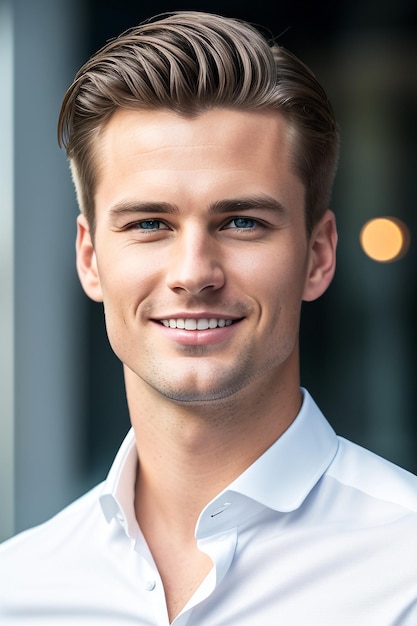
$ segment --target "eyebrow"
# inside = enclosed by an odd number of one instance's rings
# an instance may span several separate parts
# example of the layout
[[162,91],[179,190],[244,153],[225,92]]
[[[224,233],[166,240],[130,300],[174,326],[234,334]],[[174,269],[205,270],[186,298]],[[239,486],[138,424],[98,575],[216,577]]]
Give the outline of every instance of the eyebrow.
[[[209,207],[209,214],[214,215],[244,212],[251,210],[268,210],[282,215],[286,213],[287,211],[284,205],[276,199],[266,194],[258,194],[248,196],[233,198],[228,198],[213,202]],[[113,206],[109,211],[109,218],[111,222],[117,218],[134,215],[139,213],[162,214],[178,214],[179,210],[178,206],[169,202],[147,201],[123,201]]]
[[109,217],[110,221],[122,217],[142,213],[149,213],[156,214],[154,213],[176,214],[180,211],[176,205],[164,202],[149,202],[123,201],[113,206],[109,211]]
[[259,209],[271,211],[281,214],[287,213],[285,206],[276,199],[271,196],[264,194],[259,194],[238,198],[225,199],[215,202],[211,205],[209,210],[211,214],[234,213],[238,213],[242,211],[254,210]]

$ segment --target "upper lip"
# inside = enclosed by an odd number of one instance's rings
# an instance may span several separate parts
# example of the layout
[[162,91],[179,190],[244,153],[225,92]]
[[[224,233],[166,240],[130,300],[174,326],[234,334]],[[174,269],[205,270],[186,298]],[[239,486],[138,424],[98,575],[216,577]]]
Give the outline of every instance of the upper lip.
[[237,320],[242,318],[242,316],[238,316],[227,314],[215,312],[203,312],[199,313],[182,312],[172,313],[151,318],[157,321],[168,319],[226,319]]

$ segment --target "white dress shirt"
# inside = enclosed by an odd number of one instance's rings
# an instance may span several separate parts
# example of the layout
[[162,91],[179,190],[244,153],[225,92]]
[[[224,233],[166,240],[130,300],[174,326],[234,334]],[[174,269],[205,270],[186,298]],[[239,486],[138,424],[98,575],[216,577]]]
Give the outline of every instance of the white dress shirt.
[[[417,478],[366,450],[337,436],[305,390],[303,405],[294,423],[261,457],[202,510],[194,532],[199,546],[214,561],[211,571],[173,623],[177,626],[417,626]],[[132,430],[123,442],[106,481],[41,526],[22,533],[0,546],[0,625],[5,626],[64,626],[68,625],[165,626],[169,624],[161,579],[134,515],[134,489],[138,459]]]

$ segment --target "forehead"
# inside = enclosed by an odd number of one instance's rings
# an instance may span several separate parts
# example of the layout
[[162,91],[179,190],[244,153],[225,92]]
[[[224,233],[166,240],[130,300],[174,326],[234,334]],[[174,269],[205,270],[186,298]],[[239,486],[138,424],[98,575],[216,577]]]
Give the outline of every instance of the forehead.
[[106,159],[121,156],[120,151],[138,148],[143,150],[143,156],[150,160],[152,156],[156,162],[160,157],[156,151],[167,147],[182,149],[193,146],[212,146],[221,144],[224,150],[230,150],[236,157],[243,142],[252,154],[262,153],[267,143],[269,149],[274,143],[280,152],[288,145],[291,133],[287,122],[279,112],[267,110],[263,111],[243,111],[219,108],[210,110],[193,117],[181,115],[167,110],[149,111],[118,109],[106,124],[96,141],[99,154]]
[[222,181],[228,185],[246,185],[255,184],[270,187],[278,183],[281,187],[294,185],[296,177],[291,171],[290,162],[292,135],[286,120],[276,111],[240,111],[220,108],[208,111],[194,117],[188,117],[166,110],[151,111],[117,110],[100,134],[96,144],[96,155],[98,170],[96,201],[105,196],[107,200],[118,191],[136,188],[144,193],[151,188],[153,193],[172,184],[172,191],[182,181],[196,181],[202,190],[204,185],[213,187],[214,179],[219,192]]

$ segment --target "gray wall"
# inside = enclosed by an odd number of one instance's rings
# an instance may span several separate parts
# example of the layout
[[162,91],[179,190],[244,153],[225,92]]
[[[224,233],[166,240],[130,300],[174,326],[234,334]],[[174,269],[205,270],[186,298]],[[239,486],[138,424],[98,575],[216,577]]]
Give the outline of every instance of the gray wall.
[[[80,488],[78,439],[83,415],[85,380],[82,345],[84,340],[83,300],[74,269],[74,243],[76,207],[65,158],[56,145],[56,121],[63,94],[81,60],[79,51],[83,20],[80,6],[72,0],[1,0],[2,47],[7,47],[7,54],[2,59],[8,79],[6,94],[7,112],[1,123],[6,126],[6,141],[1,143],[1,163],[7,163],[6,193],[2,193],[2,230],[6,244],[1,246],[2,347],[0,356],[1,378],[1,454],[0,493],[3,506],[0,521],[0,537],[42,521],[78,494]],[[10,109],[13,98],[13,119]]]
[[14,374],[13,370],[14,358],[13,348],[14,326],[13,282],[14,268],[13,223],[13,64],[13,41],[11,0],[0,0],[0,83],[3,87],[3,94],[0,103],[0,219],[1,226],[0,231],[0,503],[0,539],[12,533],[14,526],[14,476],[13,472],[14,462]]

